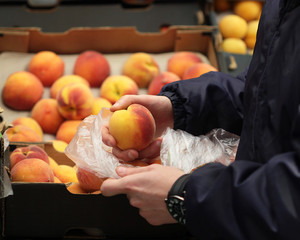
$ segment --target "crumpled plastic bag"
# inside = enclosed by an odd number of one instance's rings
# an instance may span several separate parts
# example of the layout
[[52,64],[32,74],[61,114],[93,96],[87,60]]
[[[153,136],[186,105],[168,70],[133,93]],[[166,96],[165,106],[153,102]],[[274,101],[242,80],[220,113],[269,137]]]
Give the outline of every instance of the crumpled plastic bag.
[[[168,128],[162,135],[163,140],[160,154],[162,165],[169,166],[173,166],[179,168],[188,173],[194,169],[206,163],[218,161],[226,165],[230,164],[235,157],[235,153],[239,140],[238,136],[229,133],[221,129],[214,130],[207,135],[198,136],[194,136],[186,132],[179,130],[175,130]],[[119,178],[115,170],[117,166],[124,165],[129,166],[119,161],[112,153],[112,148],[105,145],[102,141],[101,129],[103,125],[107,125],[112,113],[107,108],[103,108],[98,115],[92,115],[84,119],[79,126],[75,135],[65,150],[65,154],[74,161],[77,166],[93,173],[100,178]]]
[[[1,171],[3,171],[3,178],[0,177],[0,187],[1,191],[0,198],[4,198],[8,196],[13,194],[13,190],[12,189],[10,177],[9,177],[7,172],[4,166],[1,165],[5,163],[1,161],[0,163]],[[7,136],[5,132],[2,136],[2,138],[0,139],[2,142],[0,145],[3,144],[3,147],[4,151],[6,150],[9,145],[8,137]],[[3,160],[5,159],[0,159]]]

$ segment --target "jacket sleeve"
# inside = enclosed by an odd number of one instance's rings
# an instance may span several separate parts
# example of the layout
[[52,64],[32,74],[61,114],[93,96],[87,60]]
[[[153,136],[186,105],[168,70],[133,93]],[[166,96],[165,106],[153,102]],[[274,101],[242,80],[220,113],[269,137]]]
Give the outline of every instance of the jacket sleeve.
[[244,73],[238,77],[234,77],[220,72],[210,72],[198,78],[173,82],[164,86],[159,95],[167,96],[172,102],[174,113],[174,129],[180,129],[195,135],[205,134],[214,128],[220,128],[239,135],[241,130],[243,115],[243,92],[245,81]]
[[294,122],[292,141],[293,143],[294,151],[292,151],[276,155],[265,164],[247,161],[246,160],[236,161],[227,167],[217,163],[210,163],[200,168],[193,172],[186,186],[186,194],[185,203],[187,211],[187,227],[193,235],[201,237],[201,239],[237,239],[241,240],[248,239],[273,239],[299,239],[300,233],[300,163],[300,107],[297,118]]

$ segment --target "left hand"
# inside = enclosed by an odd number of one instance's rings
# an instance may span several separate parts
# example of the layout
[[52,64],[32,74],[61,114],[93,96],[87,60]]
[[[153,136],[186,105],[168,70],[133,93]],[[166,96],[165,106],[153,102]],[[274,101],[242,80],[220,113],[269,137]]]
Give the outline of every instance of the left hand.
[[104,181],[101,187],[101,191],[104,196],[111,196],[119,194],[126,194],[131,205],[138,208],[140,215],[146,219],[151,225],[158,225],[170,223],[176,223],[176,220],[169,214],[164,200],[167,196],[173,184],[184,172],[179,169],[172,167],[164,166],[157,164],[153,164],[145,167],[135,167],[131,168],[123,167],[116,168],[117,174],[122,178],[118,179],[108,179]]

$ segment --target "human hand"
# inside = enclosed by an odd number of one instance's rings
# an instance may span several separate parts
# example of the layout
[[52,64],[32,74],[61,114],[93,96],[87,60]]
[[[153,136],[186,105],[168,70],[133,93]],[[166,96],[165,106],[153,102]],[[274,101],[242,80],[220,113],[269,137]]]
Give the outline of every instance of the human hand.
[[126,194],[131,205],[139,209],[140,215],[146,219],[151,225],[159,225],[171,223],[176,223],[176,220],[169,214],[164,200],[167,196],[169,191],[174,183],[184,172],[179,169],[172,167],[164,166],[157,164],[153,164],[145,167],[135,167],[131,168],[123,167],[118,167],[116,170],[117,174],[122,178],[118,179],[108,179],[104,181],[101,187],[101,191],[104,196],[111,196],[119,194]]
[[108,126],[104,126],[102,129],[102,141],[107,145],[113,148],[112,152],[116,157],[121,159],[125,161],[131,161],[137,159],[151,159],[159,156],[160,152],[160,148],[162,139],[159,137],[167,127],[173,128],[173,111],[171,102],[168,98],[163,96],[147,95],[125,95],[118,100],[110,109],[113,112],[117,110],[126,109],[130,105],[135,103],[140,104],[144,106],[149,109],[153,116],[155,120],[156,128],[156,132],[155,136],[157,137],[148,147],[139,152],[133,149],[122,150],[117,147],[117,142],[109,132]]

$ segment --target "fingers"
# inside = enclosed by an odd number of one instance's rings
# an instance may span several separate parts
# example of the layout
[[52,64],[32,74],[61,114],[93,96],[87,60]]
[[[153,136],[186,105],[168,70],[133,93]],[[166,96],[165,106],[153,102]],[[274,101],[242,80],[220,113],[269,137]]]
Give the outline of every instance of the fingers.
[[152,142],[148,147],[144,149],[139,152],[139,158],[144,159],[142,158],[146,158],[151,159],[156,157],[160,155],[161,144],[162,142],[162,138],[158,138]]
[[117,143],[115,139],[109,132],[108,126],[103,126],[101,132],[102,130],[102,139],[103,143],[110,147],[116,147]]
[[112,149],[112,151],[113,155],[120,159],[121,159],[126,162],[127,161],[132,161],[138,158],[139,156],[139,155],[138,151],[137,151],[133,149],[126,150],[122,150],[116,147]]
[[126,176],[135,174],[149,171],[149,166],[139,167],[126,167],[120,166],[116,168],[116,170],[117,174],[121,177],[125,177]]
[[105,196],[112,196],[124,193],[124,188],[121,179],[106,179],[102,184],[100,189],[101,193]]
[[110,110],[113,112],[117,110],[124,109],[125,109],[130,105],[134,103],[136,103],[135,96],[136,95],[125,95],[127,96],[122,96],[116,103],[111,106]]

